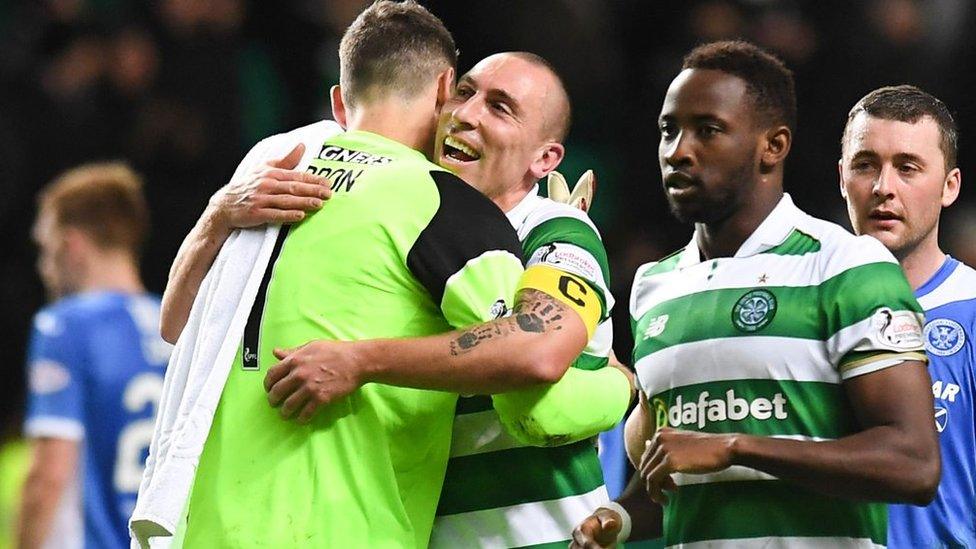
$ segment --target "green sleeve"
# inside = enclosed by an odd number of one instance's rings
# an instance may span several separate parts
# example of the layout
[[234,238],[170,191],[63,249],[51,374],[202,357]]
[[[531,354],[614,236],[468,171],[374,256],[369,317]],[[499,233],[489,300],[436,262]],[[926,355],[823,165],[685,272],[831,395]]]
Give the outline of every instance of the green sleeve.
[[908,360],[926,361],[922,336],[924,321],[923,311],[915,298],[899,264],[892,258],[881,257],[878,261],[863,264],[847,269],[820,284],[820,292],[829,358],[845,380]]
[[621,421],[629,405],[631,397],[630,383],[625,374],[614,367],[606,366],[596,370],[570,368],[559,382],[551,385],[493,395],[493,405],[507,431],[521,443],[536,446],[557,446],[567,444],[591,437],[611,428]]

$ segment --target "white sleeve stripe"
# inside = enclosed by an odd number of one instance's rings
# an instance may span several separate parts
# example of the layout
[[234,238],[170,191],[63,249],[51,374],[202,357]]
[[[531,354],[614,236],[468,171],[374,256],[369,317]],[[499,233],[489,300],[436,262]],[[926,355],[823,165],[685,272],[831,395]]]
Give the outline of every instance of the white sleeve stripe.
[[[528,222],[524,225],[534,228],[550,220],[562,217],[567,217],[576,219],[583,222],[596,232],[598,238],[602,240],[602,236],[594,223],[586,213],[574,207],[553,201],[548,200],[544,203],[547,207],[538,208],[530,214],[531,220],[531,226]],[[532,217],[533,213],[536,216]]]
[[[546,245],[534,250],[524,267],[528,268],[534,265],[543,264],[580,277],[594,284],[597,290],[603,293],[606,301],[607,310],[611,310],[615,302],[605,281],[600,263],[589,251],[573,244],[565,243],[554,243],[550,252]],[[561,253],[565,254],[563,260],[556,260],[548,259],[553,254]],[[571,265],[568,260],[575,259],[581,265]],[[543,256],[547,257],[546,261],[542,261]],[[588,269],[590,273],[584,271]]]
[[[901,348],[895,346],[880,340],[877,328],[873,327],[874,313],[866,318],[839,330],[825,341],[831,364],[840,364],[848,352],[855,351],[884,351],[896,353],[913,352],[923,352],[924,348],[921,343]],[[911,311],[896,310],[891,312],[895,314],[908,313],[915,315],[919,320],[919,326],[923,325],[922,314]]]
[[80,421],[68,418],[49,416],[42,416],[29,419],[25,422],[25,435],[30,438],[35,438],[48,437],[79,441],[85,439],[85,427]]
[[896,356],[886,359],[876,360],[841,372],[841,378],[846,381],[856,377],[891,367],[902,363],[906,361],[917,360],[908,356]]

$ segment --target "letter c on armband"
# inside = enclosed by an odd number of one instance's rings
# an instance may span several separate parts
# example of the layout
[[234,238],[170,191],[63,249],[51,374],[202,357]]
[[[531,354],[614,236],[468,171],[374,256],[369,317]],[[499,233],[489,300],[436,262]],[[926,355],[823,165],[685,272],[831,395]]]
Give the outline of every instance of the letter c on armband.
[[584,280],[548,265],[535,264],[526,270],[519,285],[519,289],[534,289],[545,293],[566,305],[579,314],[586,327],[588,336],[592,336],[599,322],[602,310],[602,306],[599,298],[596,293],[590,289]]

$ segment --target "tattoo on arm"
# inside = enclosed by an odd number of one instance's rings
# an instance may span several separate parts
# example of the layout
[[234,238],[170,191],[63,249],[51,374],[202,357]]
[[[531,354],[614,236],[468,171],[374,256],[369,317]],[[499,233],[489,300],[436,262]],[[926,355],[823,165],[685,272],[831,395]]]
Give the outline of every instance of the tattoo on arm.
[[451,356],[461,355],[470,351],[483,342],[493,339],[503,338],[519,332],[543,333],[561,330],[566,308],[563,304],[544,292],[532,289],[526,289],[519,292],[516,303],[511,316],[471,328],[463,332],[450,343]]

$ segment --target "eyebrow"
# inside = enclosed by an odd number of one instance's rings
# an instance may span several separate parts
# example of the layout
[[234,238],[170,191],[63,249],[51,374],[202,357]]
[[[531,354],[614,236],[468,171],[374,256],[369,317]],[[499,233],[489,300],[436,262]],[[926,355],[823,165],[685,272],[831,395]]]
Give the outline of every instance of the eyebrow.
[[[925,167],[927,164],[925,160],[921,156],[911,153],[903,152],[901,153],[897,153],[893,156],[893,160],[897,162],[902,161],[906,161],[918,164]],[[867,158],[872,159],[876,159],[881,156],[874,150],[866,149],[868,150],[860,150],[851,157],[851,161],[854,161]]]
[[[521,112],[521,107],[519,102],[512,96],[504,90],[496,88],[491,88],[486,91],[486,95],[493,100],[500,100],[508,104],[511,108],[514,115],[518,116]],[[458,85],[465,84],[478,88],[477,82],[468,75],[464,75],[459,80]]]
[[[727,126],[729,123],[724,119],[718,116],[710,114],[695,114],[690,117],[694,123],[707,123],[712,122]],[[669,114],[665,115],[658,116],[658,123],[675,121],[679,117]]]
[[868,159],[873,159],[878,158],[879,155],[873,150],[860,150],[851,156],[851,161],[853,161],[867,158]]

